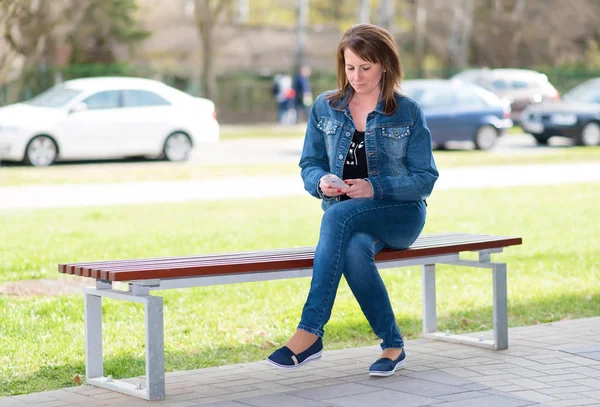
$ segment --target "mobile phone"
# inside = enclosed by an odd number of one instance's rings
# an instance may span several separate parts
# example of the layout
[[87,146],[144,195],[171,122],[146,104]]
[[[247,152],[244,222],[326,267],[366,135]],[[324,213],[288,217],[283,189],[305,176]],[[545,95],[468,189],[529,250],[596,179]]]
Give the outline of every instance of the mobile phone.
[[327,179],[323,180],[331,186],[331,187],[341,189],[346,189],[350,187],[347,183],[346,185],[343,180],[339,178],[332,178],[334,177]]

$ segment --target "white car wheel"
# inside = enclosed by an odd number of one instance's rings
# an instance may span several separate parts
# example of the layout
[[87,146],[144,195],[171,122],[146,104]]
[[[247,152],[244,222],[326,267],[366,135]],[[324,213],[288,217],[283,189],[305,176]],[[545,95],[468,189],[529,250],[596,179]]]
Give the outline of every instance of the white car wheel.
[[593,146],[600,145],[600,125],[595,122],[590,122],[585,125],[581,132],[580,139],[576,140],[576,144],[586,146]]
[[477,132],[475,138],[474,143],[475,141],[475,148],[483,150],[487,150],[493,147],[498,137],[498,132],[493,126],[487,125],[483,125],[485,126],[480,127]]
[[189,157],[192,147],[191,141],[187,135],[183,133],[172,133],[167,139],[166,139],[163,150],[164,157],[169,161],[186,161]]
[[58,154],[58,150],[54,140],[47,136],[36,136],[31,140],[27,146],[24,159],[25,163],[37,167],[42,167],[51,165],[55,160]]

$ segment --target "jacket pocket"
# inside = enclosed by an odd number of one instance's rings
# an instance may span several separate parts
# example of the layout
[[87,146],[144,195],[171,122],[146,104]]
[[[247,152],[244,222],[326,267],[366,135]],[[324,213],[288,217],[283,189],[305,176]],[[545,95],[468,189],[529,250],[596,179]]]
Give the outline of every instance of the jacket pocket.
[[410,132],[410,126],[406,125],[402,125],[400,126],[396,126],[382,127],[381,130],[383,149],[388,156],[396,158],[401,158],[406,156],[408,143]]
[[324,133],[323,138],[324,136],[325,145],[328,156],[331,154],[333,143],[334,138],[338,131],[341,126],[341,123],[326,117],[321,117],[317,124],[317,128]]

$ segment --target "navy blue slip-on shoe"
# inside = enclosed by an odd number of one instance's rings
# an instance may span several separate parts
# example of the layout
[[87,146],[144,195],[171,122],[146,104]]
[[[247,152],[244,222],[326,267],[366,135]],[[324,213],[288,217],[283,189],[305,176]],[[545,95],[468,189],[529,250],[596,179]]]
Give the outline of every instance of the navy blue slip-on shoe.
[[285,346],[272,353],[267,359],[269,363],[279,368],[290,369],[297,368],[310,361],[315,360],[321,357],[323,346],[321,337],[318,337],[314,344],[310,346],[307,350],[296,355],[289,348]]
[[403,348],[400,355],[397,359],[393,360],[389,358],[383,358],[379,359],[369,367],[369,376],[390,376],[394,374],[397,369],[401,369],[405,367],[406,354]]

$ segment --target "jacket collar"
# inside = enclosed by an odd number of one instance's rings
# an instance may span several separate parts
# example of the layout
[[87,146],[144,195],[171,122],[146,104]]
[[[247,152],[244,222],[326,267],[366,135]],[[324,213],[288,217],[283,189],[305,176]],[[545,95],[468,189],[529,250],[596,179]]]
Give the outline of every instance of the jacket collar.
[[[332,108],[341,112],[349,112],[349,105],[348,103],[354,91],[350,88],[345,97],[340,101],[336,103],[331,105]],[[384,112],[385,106],[384,102],[381,98],[377,104],[374,110],[376,113],[385,114],[385,110]]]

